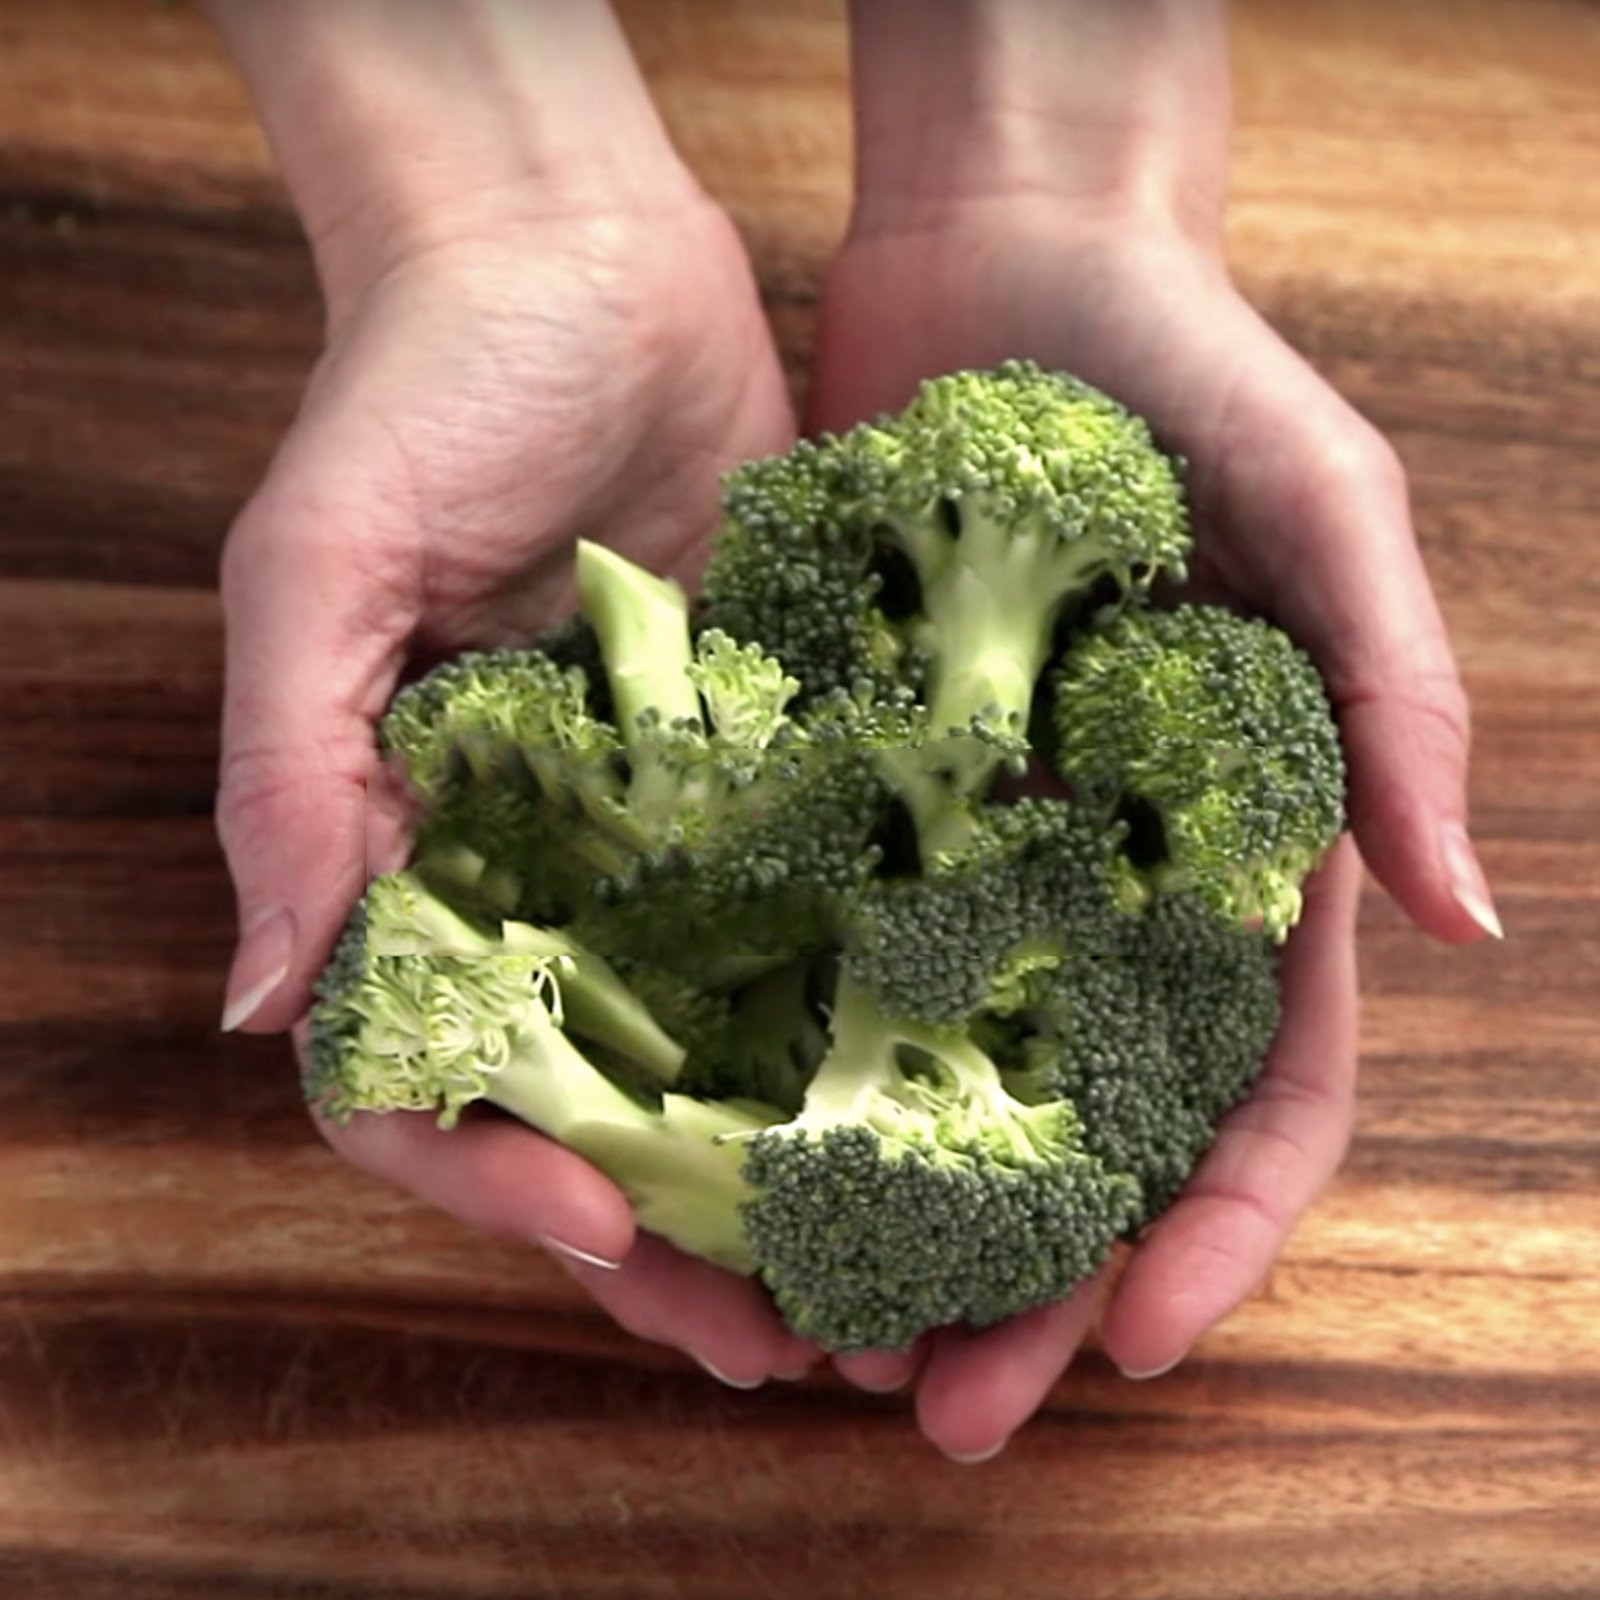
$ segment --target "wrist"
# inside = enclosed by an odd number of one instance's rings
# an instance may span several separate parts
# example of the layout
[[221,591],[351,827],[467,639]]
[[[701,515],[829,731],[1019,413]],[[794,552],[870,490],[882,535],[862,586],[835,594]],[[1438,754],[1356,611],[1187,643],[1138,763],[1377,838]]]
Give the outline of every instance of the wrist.
[[1222,0],[956,0],[934,9],[913,0],[850,0],[856,147],[855,232],[916,231],[984,204],[1039,201],[1069,210],[1085,222],[1171,226],[1212,251],[1221,249],[1231,111],[1225,14]]
[[209,9],[244,77],[313,252],[331,318],[396,263],[506,223],[620,211],[639,213],[680,205],[700,192],[674,152],[606,0],[272,0],[209,0]]

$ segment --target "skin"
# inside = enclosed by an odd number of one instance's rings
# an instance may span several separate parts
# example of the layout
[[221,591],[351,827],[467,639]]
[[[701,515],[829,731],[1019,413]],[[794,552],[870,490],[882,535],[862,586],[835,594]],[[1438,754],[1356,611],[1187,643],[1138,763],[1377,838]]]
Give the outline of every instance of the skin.
[[[226,1026],[278,1033],[302,1020],[311,984],[366,876],[398,861],[403,821],[372,760],[372,728],[408,659],[517,640],[566,605],[572,541],[586,535],[692,582],[726,466],[788,446],[796,425],[738,236],[673,155],[609,12],[590,0],[431,4],[213,1],[213,14],[250,87],[315,254],[327,305],[327,341],[294,424],[227,540],[221,575],[228,645],[218,826],[239,896],[240,944],[230,976]],[[1107,1353],[1130,1374],[1166,1368],[1253,1290],[1341,1159],[1350,1133],[1356,1057],[1354,927],[1360,848],[1378,878],[1425,930],[1451,941],[1481,936],[1494,916],[1464,833],[1467,709],[1411,530],[1403,475],[1390,447],[1271,333],[1231,286],[1220,251],[1228,111],[1222,14],[1206,0],[961,0],[930,15],[912,0],[861,0],[852,8],[858,189],[851,226],[827,282],[806,425],[837,427],[904,401],[921,376],[1018,354],[1075,371],[1138,410],[1190,461],[1200,546],[1195,587],[1272,615],[1315,652],[1338,701],[1352,766],[1354,834],[1316,879],[1287,955],[1285,1024],[1259,1093],[1236,1112],[1180,1202],[1140,1242],[1118,1278],[985,1334],[938,1333],[908,1356],[866,1353],[835,1365],[863,1389],[913,1388],[917,1420],[932,1443],[959,1460],[991,1457],[1032,1414],[1095,1325]],[[577,1158],[526,1129],[485,1117],[444,1136],[425,1118],[381,1117],[321,1130],[346,1159],[476,1227],[546,1246],[625,1329],[687,1352],[737,1386],[807,1372],[820,1353],[788,1333],[753,1286],[636,1233],[620,1193]]]

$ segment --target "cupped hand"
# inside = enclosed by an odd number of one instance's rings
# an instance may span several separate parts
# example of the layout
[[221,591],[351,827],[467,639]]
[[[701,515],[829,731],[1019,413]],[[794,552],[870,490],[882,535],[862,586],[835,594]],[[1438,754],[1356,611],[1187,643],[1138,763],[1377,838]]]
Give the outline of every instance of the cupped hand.
[[[1235,290],[1217,254],[1168,221],[1075,221],[1059,203],[998,195],[859,218],[833,267],[821,315],[808,428],[833,430],[904,403],[922,377],[1017,356],[1076,373],[1148,418],[1161,444],[1185,456],[1197,538],[1189,595],[1237,603],[1282,625],[1313,653],[1331,689],[1349,762],[1349,809],[1355,843],[1379,880],[1424,930],[1453,942],[1499,930],[1466,830],[1467,706],[1410,523],[1405,478],[1393,448],[1268,327]],[[912,1357],[858,1357],[840,1367],[875,1388],[915,1379],[921,1424],[934,1442],[961,1458],[988,1455],[1034,1412],[1097,1320],[1103,1346],[1123,1371],[1143,1376],[1167,1369],[1261,1283],[1300,1216],[1339,1167],[1351,1133],[1357,1048],[1354,925],[1361,868],[1348,838],[1308,885],[1307,912],[1285,951],[1283,1025],[1256,1093],[1232,1114],[1179,1201],[1138,1243],[1120,1277],[1089,1286],[1069,1300],[981,1334],[937,1334]]]
[[[691,579],[716,513],[719,473],[740,459],[788,447],[794,435],[788,397],[742,249],[728,221],[696,192],[651,209],[543,211],[504,194],[435,228],[439,243],[386,264],[354,292],[346,282],[330,308],[329,336],[292,427],[226,543],[221,572],[228,658],[218,825],[238,895],[241,941],[230,980],[227,1025],[276,1033],[304,1015],[312,982],[369,874],[394,864],[395,820],[379,806],[373,727],[412,655],[518,643],[567,607],[573,540],[592,536],[653,568]],[[687,1350],[730,1381],[746,1383],[808,1365],[814,1353],[785,1330],[755,1286],[638,1236],[621,1193],[571,1153],[507,1120],[483,1118],[445,1136],[426,1118],[395,1115],[322,1130],[344,1156],[485,1231],[544,1242],[629,1331]]]

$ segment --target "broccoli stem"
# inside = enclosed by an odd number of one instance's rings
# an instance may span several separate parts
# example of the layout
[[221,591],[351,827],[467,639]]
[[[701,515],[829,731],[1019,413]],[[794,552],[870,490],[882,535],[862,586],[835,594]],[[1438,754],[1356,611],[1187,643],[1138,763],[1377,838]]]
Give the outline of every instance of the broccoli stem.
[[513,1047],[504,1064],[486,1075],[483,1098],[583,1155],[585,1130],[599,1126],[623,1127],[646,1133],[656,1125],[656,1114],[616,1085],[581,1053],[540,999],[533,997],[524,1005],[508,1032]]
[[[841,972],[832,1014],[832,1046],[807,1090],[797,1126],[817,1130],[856,1123],[869,1125],[888,1138],[917,1139],[937,1127],[936,1148],[966,1152],[982,1149],[1006,1165],[1024,1167],[1048,1160],[1061,1135],[1061,1105],[1029,1105],[1011,1094],[995,1061],[967,1034],[885,1015],[866,989]],[[903,1050],[926,1063],[926,1072],[906,1067]]]
[[[938,641],[928,693],[931,726],[936,733],[970,727],[975,718],[1022,734],[1026,728],[1036,685],[1048,658],[1056,619],[1066,600],[1084,588],[1105,565],[1109,552],[1099,540],[1083,537],[1072,539],[1048,524],[1011,521],[977,496],[968,496],[959,507],[960,529],[943,573],[925,586],[923,600],[931,636]],[[991,776],[1001,757],[991,749],[982,767],[974,770],[971,793]]]
[[1106,567],[1110,553],[1100,539],[1070,538],[1041,519],[1019,521],[975,494],[942,503],[938,520],[930,515],[922,526],[895,529],[922,582],[923,635],[932,647],[926,692],[930,738],[919,750],[891,752],[885,758],[887,773],[913,817],[924,863],[963,849],[972,841],[973,813],[963,802],[982,796],[1008,755],[1005,739],[1024,739],[1036,688],[1047,663],[1060,610]]
[[555,958],[555,978],[561,997],[565,1025],[575,1034],[614,1051],[646,1070],[657,1081],[665,1085],[677,1081],[687,1055],[684,1045],[672,1039],[607,962],[561,934],[519,922],[507,922],[503,932],[505,954]]
[[597,636],[615,706],[617,724],[630,755],[636,751],[644,714],[654,712],[664,727],[685,720],[700,727],[702,719],[700,696],[692,680],[693,653],[686,596],[679,585],[651,574],[595,542],[579,540],[576,555],[576,579],[582,608]]
[[[969,1098],[982,1103],[984,1118],[1002,1113],[1007,1102],[995,1065],[981,1048],[960,1034],[884,1014],[868,989],[841,970],[833,999],[830,1048],[807,1089],[800,1124],[823,1127],[855,1121],[879,1124],[885,1097],[913,1112]],[[903,1047],[935,1061],[948,1081],[943,1091],[933,1091],[907,1074],[899,1055]]]
[[741,1103],[706,1103],[684,1095],[665,1095],[659,1107],[647,1107],[616,1086],[569,1040],[546,1007],[536,1000],[524,1007],[513,1031],[513,1051],[503,1068],[487,1077],[484,1098],[581,1156],[623,1191],[640,1227],[729,1270],[749,1274],[754,1268],[742,1228],[741,1207],[753,1197],[742,1176],[745,1157],[744,1139],[778,1119],[778,1112]]
[[683,802],[684,778],[666,757],[664,734],[683,726],[704,734],[702,702],[693,678],[694,656],[686,595],[678,584],[655,576],[596,543],[579,540],[576,555],[576,578],[582,610],[596,632],[614,704],[616,722],[633,770],[628,805],[651,822],[670,818]]

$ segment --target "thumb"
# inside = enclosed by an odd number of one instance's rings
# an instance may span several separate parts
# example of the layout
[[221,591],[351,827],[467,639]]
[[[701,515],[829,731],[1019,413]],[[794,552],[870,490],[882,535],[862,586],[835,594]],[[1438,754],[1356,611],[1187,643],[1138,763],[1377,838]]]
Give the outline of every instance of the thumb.
[[223,1030],[282,1031],[305,1011],[314,981],[367,880],[369,797],[379,773],[373,728],[397,677],[410,622],[394,585],[372,582],[372,565],[324,508],[266,486],[238,520],[223,555],[221,586],[227,636],[221,760],[216,822],[237,896],[239,936],[223,1003]]

